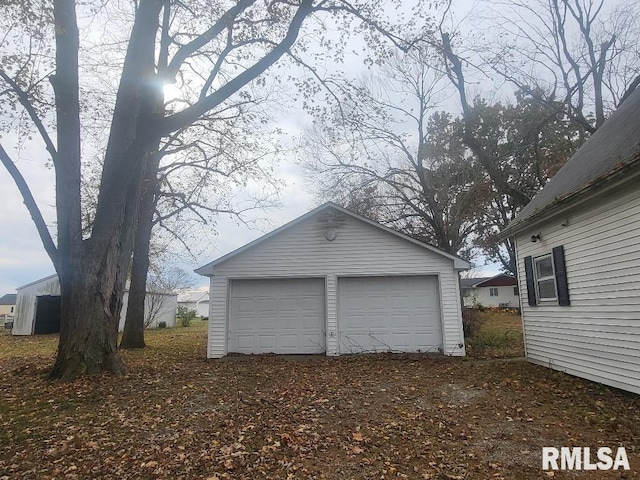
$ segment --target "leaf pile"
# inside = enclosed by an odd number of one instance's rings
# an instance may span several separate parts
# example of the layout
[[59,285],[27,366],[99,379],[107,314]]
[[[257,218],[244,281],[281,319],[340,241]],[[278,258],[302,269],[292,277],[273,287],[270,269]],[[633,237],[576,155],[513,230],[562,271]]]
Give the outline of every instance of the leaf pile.
[[[206,334],[202,328],[185,327],[148,334],[148,350],[124,353],[131,374],[124,379],[104,375],[81,379],[71,383],[50,383],[43,378],[53,361],[55,339],[42,337],[34,355],[29,354],[31,338],[19,356],[4,357],[0,384],[0,478],[227,479],[393,479],[522,479],[547,478],[540,468],[542,446],[625,446],[630,458],[632,472],[596,472],[592,478],[640,478],[640,398],[519,361],[471,361],[426,355],[375,355],[328,357],[231,356],[221,360],[205,360]],[[22,340],[0,335],[0,352],[10,343],[14,345]],[[574,478],[572,474],[555,473],[555,478]]]

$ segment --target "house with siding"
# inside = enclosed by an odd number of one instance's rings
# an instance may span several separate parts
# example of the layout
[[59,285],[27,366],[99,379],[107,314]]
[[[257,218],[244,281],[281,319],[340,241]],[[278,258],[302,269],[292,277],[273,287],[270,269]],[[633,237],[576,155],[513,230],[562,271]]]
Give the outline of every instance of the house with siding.
[[197,316],[203,318],[208,317],[209,311],[209,292],[206,290],[183,290],[178,292],[177,303],[178,307],[183,307],[189,310],[195,311]]
[[501,235],[514,237],[516,245],[526,352],[527,359],[531,362],[618,388],[640,394],[640,89],[636,89],[521,212]]
[[426,352],[460,356],[465,354],[458,273],[470,267],[468,262],[331,203],[327,203],[266,235],[200,268],[195,271],[210,278],[210,302],[208,344],[208,358],[218,358],[231,353],[319,354],[334,355],[371,352]]
[[14,317],[16,301],[16,294],[4,294],[0,299],[0,328],[11,328]]
[[13,316],[14,314],[16,302],[16,294],[4,294],[0,299],[0,316]]
[[518,308],[520,304],[519,299],[519,292],[516,277],[502,273],[491,277],[465,278],[461,279],[460,284],[461,284],[463,301],[465,307],[479,307],[477,306],[490,307]]

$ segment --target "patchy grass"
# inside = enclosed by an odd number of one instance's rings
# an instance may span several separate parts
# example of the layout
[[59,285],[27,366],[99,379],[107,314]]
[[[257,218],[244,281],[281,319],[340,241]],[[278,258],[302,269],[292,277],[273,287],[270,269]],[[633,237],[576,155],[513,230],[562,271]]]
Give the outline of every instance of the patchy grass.
[[0,336],[2,363],[0,381],[0,478],[39,478],[312,479],[535,479],[548,477],[540,470],[542,446],[626,446],[631,462],[632,472],[555,473],[555,478],[640,478],[640,398],[520,361],[471,361],[427,355],[369,355],[332,358],[313,356],[235,356],[213,361],[205,360],[206,330],[203,324],[148,332],[149,349],[123,353],[131,373],[123,378],[101,375],[66,383],[49,383],[43,378],[53,359],[56,344],[52,337],[15,338]]
[[485,311],[477,312],[480,328],[474,336],[466,340],[467,347],[467,355],[473,358],[511,358],[524,356],[524,346],[521,316],[513,310],[501,309],[486,309]]

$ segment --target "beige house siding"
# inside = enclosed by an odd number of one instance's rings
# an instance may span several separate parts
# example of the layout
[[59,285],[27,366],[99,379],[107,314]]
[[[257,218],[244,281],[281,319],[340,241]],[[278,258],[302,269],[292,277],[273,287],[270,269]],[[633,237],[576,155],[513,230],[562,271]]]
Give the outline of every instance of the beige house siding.
[[[486,307],[498,307],[503,304],[508,304],[508,307],[513,308],[519,307],[519,296],[514,294],[514,286],[500,286],[496,287],[468,287],[469,293],[467,296],[463,297],[465,306],[474,306],[474,304],[479,304]],[[490,296],[490,288],[498,288],[498,296]]]
[[337,289],[339,276],[439,275],[444,353],[452,355],[464,355],[464,340],[462,332],[460,297],[457,272],[454,268],[454,260],[383,230],[351,216],[344,215],[344,221],[337,229],[337,239],[328,242],[324,235],[326,229],[312,216],[213,267],[213,275],[211,279],[211,304],[210,308],[208,358],[218,358],[226,355],[228,280],[235,278],[283,278],[322,277],[326,279],[327,327],[327,355],[338,354],[337,336],[339,329],[337,322]]
[[[594,198],[579,208],[517,235],[518,266],[527,357],[529,361],[629,391],[640,393],[640,189],[632,187],[608,195]],[[542,304],[532,307],[527,304],[527,288],[524,267],[524,257],[534,257],[550,253],[552,248],[560,245],[564,247],[569,292],[571,305],[562,307],[555,304]],[[530,242],[531,236],[539,233],[542,241]]]

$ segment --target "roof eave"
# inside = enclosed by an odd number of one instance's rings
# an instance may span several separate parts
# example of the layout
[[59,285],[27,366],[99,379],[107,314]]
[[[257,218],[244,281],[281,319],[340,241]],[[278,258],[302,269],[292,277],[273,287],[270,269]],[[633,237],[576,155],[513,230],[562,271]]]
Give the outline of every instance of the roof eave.
[[635,180],[640,176],[640,160],[636,160],[635,162],[629,163],[616,170],[609,172],[606,176],[600,177],[582,188],[558,200],[544,208],[536,212],[523,221],[517,222],[517,219],[500,232],[499,239],[506,239],[524,231],[535,227],[551,218],[561,214],[582,204],[591,199],[595,196],[604,194],[609,191]]

